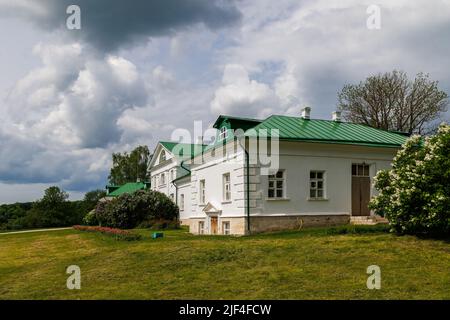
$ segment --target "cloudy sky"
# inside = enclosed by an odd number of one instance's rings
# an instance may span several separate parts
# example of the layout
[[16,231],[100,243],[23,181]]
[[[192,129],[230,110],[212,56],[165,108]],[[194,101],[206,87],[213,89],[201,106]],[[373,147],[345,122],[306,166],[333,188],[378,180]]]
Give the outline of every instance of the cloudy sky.
[[[441,89],[450,92],[450,0],[388,0],[375,2],[381,10],[381,29],[367,29],[368,8],[374,1],[348,0],[331,1],[269,0],[179,0],[0,0],[0,203],[33,200],[40,197],[44,188],[50,185],[58,185],[70,192],[72,199],[80,198],[85,191],[105,186],[112,152],[127,151],[142,143],[153,149],[158,140],[168,140],[176,128],[193,129],[195,120],[203,121],[204,127],[209,126],[218,114],[263,117],[272,114],[299,114],[301,106],[312,106],[312,116],[318,118],[329,118],[336,105],[337,92],[347,83],[357,83],[369,75],[398,69],[406,71],[411,76],[422,71],[439,81]],[[81,30],[67,30],[67,6],[75,4],[81,8]]]

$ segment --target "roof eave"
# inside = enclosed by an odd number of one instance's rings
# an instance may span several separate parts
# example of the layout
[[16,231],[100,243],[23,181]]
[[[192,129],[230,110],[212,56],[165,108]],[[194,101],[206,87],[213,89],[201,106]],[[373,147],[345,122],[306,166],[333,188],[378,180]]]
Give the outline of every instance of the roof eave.
[[[284,138],[276,137],[281,141],[303,142],[312,143],[335,144],[354,145],[369,146],[378,147],[401,148],[402,145],[398,144],[384,143],[378,143],[362,141],[337,140],[326,140],[316,139],[294,138]],[[248,137],[252,138],[256,138],[259,136],[251,135],[245,135]],[[270,136],[266,137],[264,138],[270,138]]]

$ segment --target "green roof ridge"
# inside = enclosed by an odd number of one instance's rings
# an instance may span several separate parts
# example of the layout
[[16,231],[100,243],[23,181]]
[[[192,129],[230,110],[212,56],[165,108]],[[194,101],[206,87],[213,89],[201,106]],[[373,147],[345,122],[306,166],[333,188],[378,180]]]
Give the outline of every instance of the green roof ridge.
[[393,147],[401,146],[406,141],[407,137],[403,134],[376,128],[364,124],[324,119],[304,119],[300,117],[285,115],[271,115],[262,122],[253,128],[246,131],[246,136],[255,136],[251,129],[257,131],[261,129],[278,129],[279,131],[281,140],[291,140],[312,142],[333,143],[363,145],[371,145]]

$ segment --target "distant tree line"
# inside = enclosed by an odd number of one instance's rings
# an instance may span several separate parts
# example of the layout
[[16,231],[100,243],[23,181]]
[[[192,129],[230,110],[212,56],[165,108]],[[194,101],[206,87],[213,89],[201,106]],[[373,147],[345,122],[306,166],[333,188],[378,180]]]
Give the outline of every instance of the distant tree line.
[[[45,190],[43,198],[35,202],[8,204],[0,205],[0,230],[13,230],[52,227],[61,227],[82,224],[86,215],[95,208],[100,199],[106,196],[105,190],[94,190],[86,193],[83,200],[75,201],[69,201],[67,193],[55,185]],[[110,170],[109,183],[115,185],[122,185],[128,182],[144,181],[148,181],[148,174],[147,170],[151,157],[150,152],[147,146],[139,146],[130,152],[114,153],[112,155],[113,164]]]
[[94,209],[99,199],[105,196],[105,191],[101,190],[96,190],[86,193],[83,200],[75,201],[69,201],[67,193],[56,186],[52,186],[45,190],[43,198],[35,202],[25,203],[6,204],[0,205],[0,230],[13,230],[39,228],[54,227],[59,227],[70,226],[81,223],[85,215],[90,211]]

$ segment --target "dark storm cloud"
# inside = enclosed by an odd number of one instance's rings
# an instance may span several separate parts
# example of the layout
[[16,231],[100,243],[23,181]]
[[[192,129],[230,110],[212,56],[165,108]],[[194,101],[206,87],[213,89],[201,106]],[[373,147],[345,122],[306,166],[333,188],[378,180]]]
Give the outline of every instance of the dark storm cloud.
[[[110,51],[128,45],[140,42],[147,37],[167,35],[183,28],[198,24],[202,24],[211,29],[215,29],[231,25],[239,21],[241,14],[234,5],[233,1],[213,0],[135,0],[131,1],[119,0],[41,0],[38,9],[31,10],[38,4],[33,3],[29,8],[25,7],[27,18],[47,30],[60,30],[70,37],[80,38],[102,51]],[[82,26],[81,30],[66,30],[67,7],[73,4],[78,5],[81,9],[81,20]]]

